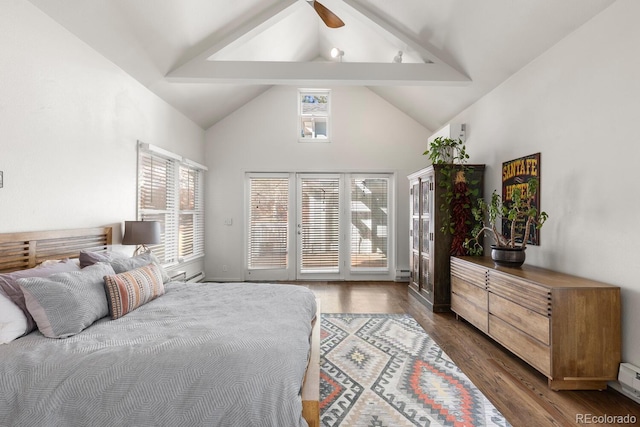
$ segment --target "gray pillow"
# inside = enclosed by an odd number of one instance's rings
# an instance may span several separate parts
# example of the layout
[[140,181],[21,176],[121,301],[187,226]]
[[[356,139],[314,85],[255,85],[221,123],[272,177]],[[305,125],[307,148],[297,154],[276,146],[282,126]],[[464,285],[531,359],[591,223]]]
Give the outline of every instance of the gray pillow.
[[16,281],[22,278],[33,277],[46,277],[56,273],[75,271],[79,271],[80,267],[74,262],[68,259],[57,263],[9,273],[0,274],[0,293],[7,297],[19,307],[24,313],[27,319],[27,326],[25,335],[35,329],[36,325],[26,306],[23,293]]
[[111,251],[107,252],[98,252],[86,251],[82,250],[79,255],[80,267],[83,268],[95,264],[99,262],[106,262],[108,263],[116,259],[122,259],[129,258],[126,254]]
[[24,294],[26,305],[42,334],[50,338],[65,338],[76,334],[88,327],[97,320],[108,315],[109,311],[104,286],[104,276],[116,274],[109,264],[99,263],[85,268],[80,271],[55,274],[45,278],[36,277],[19,279],[18,283]]
[[110,262],[111,265],[117,274],[123,273],[134,269],[154,263],[158,266],[162,276],[163,283],[167,283],[170,279],[169,275],[160,264],[156,256],[151,252],[147,252],[130,258],[122,259],[116,259]]

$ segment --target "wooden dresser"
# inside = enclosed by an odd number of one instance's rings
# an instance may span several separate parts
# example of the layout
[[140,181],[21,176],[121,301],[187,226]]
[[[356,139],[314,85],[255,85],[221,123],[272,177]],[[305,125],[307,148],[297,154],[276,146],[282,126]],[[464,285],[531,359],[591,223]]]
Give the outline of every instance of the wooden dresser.
[[621,356],[621,313],[620,288],[603,283],[526,265],[520,268],[497,267],[489,257],[451,257],[451,306],[452,310],[545,375],[552,390],[606,389],[608,381],[616,380]]

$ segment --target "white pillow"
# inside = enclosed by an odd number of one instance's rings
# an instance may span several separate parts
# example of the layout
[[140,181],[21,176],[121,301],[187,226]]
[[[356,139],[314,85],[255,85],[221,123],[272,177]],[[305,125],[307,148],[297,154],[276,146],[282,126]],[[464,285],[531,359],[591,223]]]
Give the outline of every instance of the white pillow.
[[6,344],[23,335],[27,327],[27,318],[22,310],[10,300],[1,293],[0,294],[0,344]]
[[48,266],[63,262],[70,262],[75,263],[79,268],[80,266],[80,262],[79,258],[64,258],[66,259],[58,260],[46,260],[40,263],[37,267],[37,268],[42,267],[48,267]]

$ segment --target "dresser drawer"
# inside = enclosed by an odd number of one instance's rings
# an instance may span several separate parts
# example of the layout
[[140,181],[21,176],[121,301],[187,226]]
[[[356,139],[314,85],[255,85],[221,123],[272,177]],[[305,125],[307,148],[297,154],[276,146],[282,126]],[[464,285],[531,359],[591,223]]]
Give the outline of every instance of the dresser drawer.
[[451,274],[453,277],[457,277],[471,283],[477,284],[483,287],[486,285],[487,275],[488,269],[471,263],[466,262],[456,258],[451,258]]
[[461,296],[454,293],[451,294],[451,310],[463,318],[483,332],[488,333],[488,314],[486,308],[481,308],[470,302]]
[[546,345],[550,345],[550,320],[549,318],[492,293],[489,293],[489,312],[509,324],[522,331]]
[[452,275],[451,280],[451,292],[460,296],[477,306],[487,311],[488,305],[487,296],[487,292],[484,286],[484,282],[482,282],[482,288]]
[[489,271],[488,276],[488,290],[493,293],[501,296],[505,298],[544,316],[550,316],[551,312],[551,293],[549,289],[527,281],[521,278],[495,271]]
[[551,366],[550,347],[543,344],[505,322],[493,315],[489,313],[489,335],[508,349],[545,375],[551,378]]

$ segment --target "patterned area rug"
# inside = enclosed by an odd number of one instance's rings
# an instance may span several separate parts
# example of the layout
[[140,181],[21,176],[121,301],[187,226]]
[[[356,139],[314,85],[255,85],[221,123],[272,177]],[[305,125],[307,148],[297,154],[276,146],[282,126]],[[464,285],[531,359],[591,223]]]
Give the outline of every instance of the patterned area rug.
[[510,426],[502,415],[458,368],[410,315],[374,314],[322,314],[321,332],[320,417],[322,426],[365,427],[437,426]]

